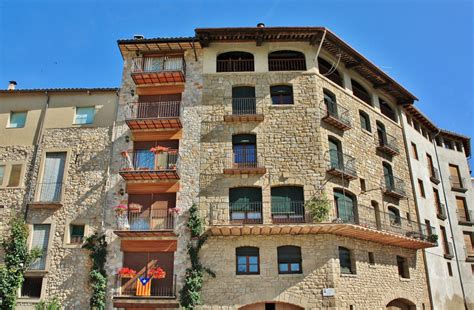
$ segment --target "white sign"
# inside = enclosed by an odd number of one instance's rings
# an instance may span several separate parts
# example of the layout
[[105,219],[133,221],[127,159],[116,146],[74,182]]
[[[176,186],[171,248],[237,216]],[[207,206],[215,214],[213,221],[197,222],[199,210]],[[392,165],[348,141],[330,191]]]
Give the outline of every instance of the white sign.
[[331,297],[335,296],[335,289],[333,288],[326,288],[322,289],[322,295],[325,297]]

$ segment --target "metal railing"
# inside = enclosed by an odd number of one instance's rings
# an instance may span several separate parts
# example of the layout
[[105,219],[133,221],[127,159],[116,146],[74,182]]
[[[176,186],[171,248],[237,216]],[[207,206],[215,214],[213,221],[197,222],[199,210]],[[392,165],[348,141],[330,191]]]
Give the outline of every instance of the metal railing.
[[387,174],[382,177],[381,184],[384,191],[394,193],[402,196],[406,196],[405,183],[403,180],[392,175],[387,175]]
[[436,204],[437,212],[437,216],[441,218],[446,219],[447,217],[446,208],[444,203],[439,202]]
[[285,201],[285,202],[271,203],[271,215],[273,223],[302,223],[306,222],[305,205],[304,201]]
[[170,209],[153,210],[149,209],[143,211],[139,210],[131,210],[130,206],[127,216],[127,221],[128,225],[125,227],[117,227],[120,229],[124,229],[132,231],[141,231],[164,230],[170,230],[174,229],[174,213],[170,211]]
[[348,155],[336,150],[331,150],[326,153],[326,157],[328,164],[328,169],[333,170],[337,170],[341,172],[349,174],[353,176],[357,176],[356,167],[356,162],[354,157]]
[[306,65],[305,58],[279,58],[273,59],[269,58],[268,63],[269,71],[302,71],[306,70]]
[[349,110],[342,106],[331,100],[324,100],[324,102],[321,106],[322,112],[322,116],[323,118],[330,117],[335,119],[347,126],[351,128],[350,112]]
[[259,105],[260,109],[257,109],[257,98],[253,97],[249,97],[245,98],[227,98],[224,100],[229,101],[230,101],[232,109],[231,115],[250,115],[263,114],[261,110],[261,105]]
[[179,159],[178,150],[172,150],[160,153],[154,153],[148,150],[139,150],[141,151],[125,152],[122,155],[122,161],[120,171],[151,171],[174,170],[178,170]]
[[254,71],[254,59],[230,59],[226,60],[217,60],[216,65],[216,71],[219,72],[243,72]]
[[265,167],[261,164],[256,148],[249,148],[247,149],[238,149],[227,152],[226,156],[225,165],[225,169],[238,169],[257,168],[261,168]]
[[238,222],[252,224],[259,224],[263,222],[262,206],[262,202],[247,202],[243,203],[229,203],[229,214],[231,222]]
[[183,56],[164,56],[162,57],[140,57],[132,59],[132,73],[141,73],[160,72],[179,71],[183,71],[185,74],[186,64]]
[[399,153],[399,147],[397,139],[393,136],[385,132],[378,131],[376,136],[375,137],[378,146],[388,148],[394,151],[395,152]]
[[43,183],[37,183],[36,190],[33,186],[29,196],[30,202],[53,203],[60,203],[61,199],[63,183],[61,182],[43,182]]
[[474,220],[474,212],[471,210],[464,210],[456,209],[458,220],[460,222],[473,222]]
[[465,187],[464,185],[468,183],[467,178],[460,177],[454,176],[450,176],[450,180],[452,188],[459,189],[465,189]]
[[36,258],[35,260],[31,262],[28,268],[28,270],[46,270],[47,251],[47,249],[43,249],[42,252],[43,252],[40,257]]
[[140,119],[163,118],[175,118],[180,116],[180,109],[181,101],[166,101],[164,102],[134,102],[128,104],[128,112],[126,116],[129,119]]
[[[149,279],[149,285],[142,286],[138,277],[130,278],[123,278],[117,275],[116,278],[116,283],[114,293],[115,296],[120,297],[140,297],[144,298],[151,297],[176,298],[176,283],[177,275],[171,275],[172,279],[171,281],[167,280],[168,275],[163,279]],[[126,287],[123,286],[130,281],[130,284]]]

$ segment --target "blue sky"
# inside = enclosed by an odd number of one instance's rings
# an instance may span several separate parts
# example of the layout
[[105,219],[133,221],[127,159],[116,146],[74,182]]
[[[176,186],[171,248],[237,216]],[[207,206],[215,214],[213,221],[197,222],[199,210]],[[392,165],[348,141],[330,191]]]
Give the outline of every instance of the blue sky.
[[116,40],[122,38],[130,38],[135,34],[142,34],[146,37],[169,36],[192,36],[196,27],[254,26],[259,22],[263,22],[268,26],[326,26],[385,71],[420,99],[416,104],[437,124],[441,127],[474,137],[474,100],[473,63],[474,41],[473,1],[449,0],[404,0],[352,1],[348,0],[276,1],[255,0],[251,1],[179,1],[175,0],[161,1],[104,1],[0,0],[0,87],[6,87],[9,80],[17,80],[20,88],[61,87],[115,87],[120,85],[122,63]]

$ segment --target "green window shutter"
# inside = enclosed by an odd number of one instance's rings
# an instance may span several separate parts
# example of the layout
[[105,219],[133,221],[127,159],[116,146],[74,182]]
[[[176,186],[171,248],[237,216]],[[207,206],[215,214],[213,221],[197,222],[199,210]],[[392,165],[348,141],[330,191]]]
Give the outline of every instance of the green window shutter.
[[243,211],[252,207],[251,204],[254,203],[258,203],[262,201],[262,193],[260,188],[253,188],[246,187],[242,188],[234,188],[229,190],[229,199],[231,211]]
[[337,192],[334,192],[334,199],[335,199],[338,216],[340,218],[345,222],[354,222],[354,200],[349,196],[343,194],[343,193],[339,192],[335,191]]
[[303,188],[301,187],[281,186],[283,187],[276,187],[271,189],[271,193],[272,213],[291,213],[293,212],[292,208],[296,202],[304,202],[304,197]]

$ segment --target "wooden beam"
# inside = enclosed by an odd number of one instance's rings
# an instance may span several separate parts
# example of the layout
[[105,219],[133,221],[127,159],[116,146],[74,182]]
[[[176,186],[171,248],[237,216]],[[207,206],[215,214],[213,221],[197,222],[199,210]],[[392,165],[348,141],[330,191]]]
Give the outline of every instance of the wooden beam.
[[374,89],[380,89],[378,88],[384,87],[390,85],[388,82],[383,82],[385,83],[375,84],[373,86]]
[[261,46],[263,44],[264,38],[263,33],[259,33],[258,35],[257,33],[256,42],[256,46]]
[[357,62],[353,63],[350,63],[346,65],[347,70],[348,69],[352,69],[356,67],[361,66],[361,63]]

